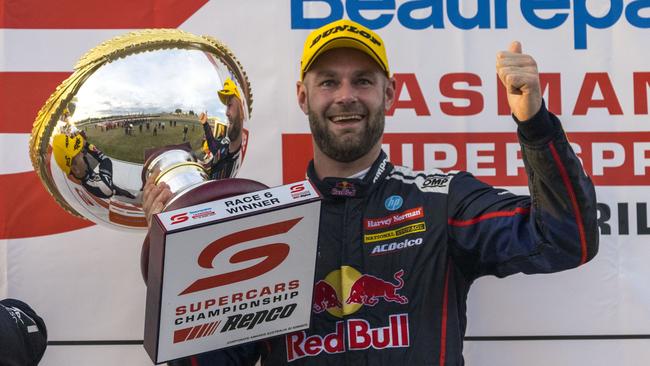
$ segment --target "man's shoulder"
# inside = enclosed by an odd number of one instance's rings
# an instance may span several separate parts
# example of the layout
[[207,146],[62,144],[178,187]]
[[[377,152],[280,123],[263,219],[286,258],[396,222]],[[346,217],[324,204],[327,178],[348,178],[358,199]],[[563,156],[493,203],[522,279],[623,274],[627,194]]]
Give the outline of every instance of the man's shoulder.
[[422,192],[440,193],[447,194],[449,190],[450,183],[455,177],[464,173],[460,171],[448,171],[446,172],[438,169],[434,169],[419,171],[408,167],[395,165],[386,178],[387,181],[394,181],[408,185],[412,185]]

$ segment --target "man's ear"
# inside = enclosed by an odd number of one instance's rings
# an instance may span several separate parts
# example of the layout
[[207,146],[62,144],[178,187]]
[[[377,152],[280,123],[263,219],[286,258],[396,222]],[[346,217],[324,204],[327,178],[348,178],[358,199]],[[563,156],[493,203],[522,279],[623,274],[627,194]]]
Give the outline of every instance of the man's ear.
[[389,111],[393,104],[395,100],[395,96],[396,82],[393,76],[387,80],[387,83],[385,91],[385,111]]
[[308,114],[307,97],[307,91],[305,86],[303,82],[302,81],[298,81],[296,82],[296,86],[297,100],[299,105],[304,114],[306,115]]

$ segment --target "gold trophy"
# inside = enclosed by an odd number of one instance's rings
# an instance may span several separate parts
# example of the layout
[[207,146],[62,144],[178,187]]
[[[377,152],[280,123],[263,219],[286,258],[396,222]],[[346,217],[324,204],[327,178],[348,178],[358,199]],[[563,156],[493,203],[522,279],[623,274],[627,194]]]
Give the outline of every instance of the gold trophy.
[[[252,110],[252,95],[248,79],[240,63],[225,45],[212,37],[195,35],[175,29],[153,29],[129,33],[112,39],[91,50],[78,61],[71,76],[59,85],[38,113],[30,142],[30,157],[37,173],[58,204],[72,214],[112,228],[130,230],[145,230],[147,226],[142,208],[142,186],[155,171],[157,181],[168,183],[174,195],[169,205],[183,203],[181,197],[199,185],[205,185],[211,177],[221,179],[234,177],[245,155],[248,138],[247,124]],[[238,118],[230,118],[228,103],[236,103]]]

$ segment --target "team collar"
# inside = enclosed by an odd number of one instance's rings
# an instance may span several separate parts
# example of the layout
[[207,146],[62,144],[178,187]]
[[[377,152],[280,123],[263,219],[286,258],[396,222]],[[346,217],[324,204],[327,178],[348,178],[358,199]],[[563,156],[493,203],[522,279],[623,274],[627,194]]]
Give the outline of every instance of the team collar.
[[356,178],[343,178],[327,177],[321,180],[317,176],[314,166],[313,159],[309,164],[307,172],[307,176],[317,187],[323,196],[334,199],[339,198],[344,198],[363,197],[369,193],[373,188],[375,183],[385,178],[392,169],[392,165],[389,161],[385,152],[381,151],[379,155],[366,174],[364,178],[360,179]]

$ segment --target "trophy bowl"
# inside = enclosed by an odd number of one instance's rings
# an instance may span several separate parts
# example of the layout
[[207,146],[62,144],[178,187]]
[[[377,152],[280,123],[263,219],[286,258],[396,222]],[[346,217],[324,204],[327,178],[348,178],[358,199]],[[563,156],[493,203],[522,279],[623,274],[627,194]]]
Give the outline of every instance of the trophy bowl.
[[147,225],[142,207],[142,191],[144,183],[152,174],[169,185],[176,201],[183,193],[211,179],[234,178],[245,155],[248,138],[247,124],[252,110],[252,95],[247,76],[239,62],[225,45],[212,37],[195,35],[175,29],[151,29],[126,34],[112,39],[91,50],[78,61],[71,76],[59,85],[37,114],[30,142],[30,156],[34,167],[46,187],[59,205],[72,214],[115,229],[132,230],[145,230]]

